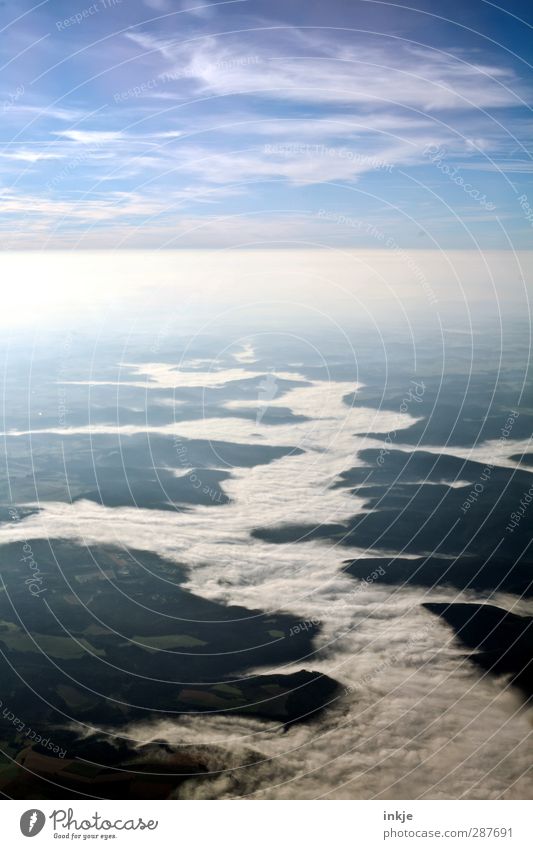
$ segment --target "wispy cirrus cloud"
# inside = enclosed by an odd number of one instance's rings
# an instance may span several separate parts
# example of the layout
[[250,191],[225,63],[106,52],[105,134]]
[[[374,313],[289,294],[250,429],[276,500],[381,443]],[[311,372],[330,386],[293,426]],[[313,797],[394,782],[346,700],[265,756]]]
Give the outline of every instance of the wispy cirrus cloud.
[[125,37],[141,48],[141,54],[157,54],[170,64],[165,71],[181,80],[188,79],[198,91],[217,95],[248,94],[306,103],[365,104],[375,107],[395,105],[424,110],[445,109],[492,108],[519,104],[522,87],[512,70],[504,66],[486,64],[458,51],[453,55],[445,51],[419,47],[400,41],[387,45],[369,45],[354,47],[323,36],[312,36],[293,29],[279,31],[266,27],[261,32],[246,36],[208,37],[186,41],[159,37],[143,32],[126,33]]
[[53,134],[80,144],[102,144],[120,139],[123,134],[119,131],[106,131],[96,130],[71,129],[58,131]]
[[23,162],[32,164],[41,161],[62,159],[62,154],[36,150],[19,149],[11,152],[0,152],[0,158],[6,159],[18,162]]
[[[370,217],[373,196],[420,221],[443,219],[443,209],[452,209],[492,245],[497,223],[479,220],[479,211],[468,207],[465,196],[423,155],[426,147],[445,147],[448,164],[477,172],[474,189],[496,206],[500,197],[499,221],[511,220],[515,181],[527,179],[531,167],[523,139],[528,132],[524,103],[529,97],[532,84],[522,68],[492,42],[465,37],[454,43],[453,27],[435,37],[436,30],[403,28],[365,29],[366,8],[355,15],[351,7],[333,2],[327,14],[340,14],[339,26],[315,27],[277,4],[222,3],[175,6],[159,0],[149,0],[140,11],[120,6],[120,18],[95,13],[90,22],[46,38],[26,20],[25,43],[35,43],[38,56],[27,78],[14,63],[10,64],[4,109],[7,130],[0,169],[5,187],[10,185],[16,197],[35,199],[44,188],[56,206],[77,204],[71,220],[80,222],[86,209],[88,227],[94,218],[87,198],[108,197],[106,216],[116,207],[117,192],[143,199],[150,210],[159,194],[180,217],[195,219],[198,206],[225,199],[227,216],[248,214],[259,202],[266,219],[276,209],[324,206],[325,198],[335,214],[361,213],[360,200],[365,196]],[[12,203],[3,208],[4,228],[14,213]],[[278,225],[281,237],[287,228],[285,220]],[[131,225],[136,233],[137,221],[132,212]],[[152,244],[151,227],[143,232]],[[30,83],[38,78],[39,92]],[[161,224],[161,239],[168,238]]]

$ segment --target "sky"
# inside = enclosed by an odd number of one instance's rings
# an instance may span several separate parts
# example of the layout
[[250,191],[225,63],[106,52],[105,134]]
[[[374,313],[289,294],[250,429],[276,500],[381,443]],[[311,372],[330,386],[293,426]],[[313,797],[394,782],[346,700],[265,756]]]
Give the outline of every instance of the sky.
[[0,146],[0,227],[3,249],[316,247],[526,250],[533,247],[532,122],[532,9],[525,0],[497,4],[481,0],[412,0],[412,5],[374,0],[233,0],[205,5],[189,0],[45,0],[36,4],[8,1],[0,3],[0,110],[3,118]]

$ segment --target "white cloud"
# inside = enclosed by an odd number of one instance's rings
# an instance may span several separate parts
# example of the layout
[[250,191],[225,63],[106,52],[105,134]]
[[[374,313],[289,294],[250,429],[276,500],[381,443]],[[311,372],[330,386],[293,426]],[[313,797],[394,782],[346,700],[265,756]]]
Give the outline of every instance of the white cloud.
[[58,120],[69,122],[78,121],[84,114],[82,111],[69,108],[64,108],[50,105],[43,102],[41,105],[31,104],[33,105],[15,102],[3,111],[3,120],[8,121],[23,116],[33,116],[35,119],[40,118],[47,119],[52,118]]
[[69,130],[57,131],[53,134],[80,144],[88,144],[97,145],[118,140],[122,138],[122,133],[118,131],[82,130],[70,129]]
[[76,219],[81,222],[110,221],[118,218],[136,216],[147,217],[165,209],[164,201],[143,197],[134,193],[120,192],[109,193],[104,198],[97,200],[89,198],[77,200],[52,200],[42,196],[23,193],[16,193],[7,189],[0,189],[1,210],[3,214],[22,214],[45,217],[50,223],[54,222],[58,223],[62,219]]
[[156,52],[173,64],[162,71],[179,74],[179,85],[188,77],[193,79],[198,91],[215,95],[246,94],[305,103],[368,105],[378,109],[405,106],[423,110],[472,109],[519,105],[519,94],[524,94],[523,87],[508,68],[469,61],[460,51],[449,54],[428,48],[415,48],[399,41],[388,47],[360,44],[356,47],[331,41],[326,37],[305,35],[294,29],[273,35],[267,27],[258,34],[221,37],[208,37],[184,44],[178,39],[164,39],[142,32],[129,33],[125,36],[146,51]]
[[40,161],[49,160],[54,160],[63,158],[61,154],[47,152],[36,150],[21,149],[13,152],[4,152],[0,153],[0,157],[16,161],[26,162],[32,164]]
[[173,47],[173,41],[169,40],[168,41],[139,30],[125,33],[126,38],[146,51],[151,51],[158,52],[166,59],[172,59],[175,54]]
[[[449,591],[371,586],[362,589],[340,569],[343,558],[370,555],[361,549],[340,548],[328,542],[273,545],[249,538],[250,530],[287,521],[317,523],[346,520],[361,508],[361,501],[346,490],[329,488],[336,474],[354,465],[357,450],[373,442],[352,435],[363,428],[387,430],[398,414],[349,408],[340,401],[350,384],[320,382],[288,393],[281,402],[312,420],[273,428],[256,422],[221,419],[180,425],[181,434],[221,439],[257,440],[258,432],[271,444],[303,445],[306,453],[287,456],[269,465],[234,471],[224,487],[233,500],[222,508],[199,507],[190,512],[172,514],[144,510],[107,508],[88,502],[40,505],[42,513],[0,529],[0,540],[56,537],[81,540],[86,544],[116,544],[157,553],[189,568],[186,587],[203,597],[254,609],[289,611],[301,621],[320,620],[323,628],[313,655],[276,671],[289,672],[302,667],[323,671],[351,689],[319,722],[275,734],[278,725],[235,717],[191,717],[173,721],[135,723],[123,731],[138,740],[163,739],[180,744],[220,747],[210,755],[222,771],[218,776],[188,783],[180,791],[184,797],[233,797],[243,793],[270,798],[313,798],[324,794],[336,798],[454,798],[461,796],[483,798],[521,794],[521,776],[528,767],[528,753],[522,743],[529,731],[528,717],[510,692],[469,665],[446,626],[421,607],[423,600],[453,600]],[[515,599],[498,592],[492,602],[511,609]],[[474,595],[465,590],[459,598],[473,601]]]
[[276,142],[250,148],[245,141],[244,148],[236,142],[236,150],[212,152],[209,148],[192,148],[185,144],[176,150],[175,156],[180,168],[209,182],[224,184],[231,180],[238,184],[260,180],[284,179],[295,185],[341,181],[353,181],[366,172],[378,170],[389,170],[396,165],[411,163],[420,159],[419,146],[405,142],[374,144],[369,143],[317,145],[313,143],[294,141],[294,136],[290,137],[293,141]]

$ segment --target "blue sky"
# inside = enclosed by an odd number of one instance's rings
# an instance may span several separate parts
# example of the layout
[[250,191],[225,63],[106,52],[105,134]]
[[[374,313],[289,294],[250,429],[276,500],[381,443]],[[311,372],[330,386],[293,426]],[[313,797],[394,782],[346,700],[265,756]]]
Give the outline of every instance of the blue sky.
[[164,0],[46,0],[37,4],[4,2],[0,5],[1,69],[0,226],[4,248],[150,248],[321,245],[374,248],[394,244],[410,248],[529,248],[533,246],[532,127],[532,13],[527,2],[417,2],[405,5],[371,0],[240,0],[212,5]]

